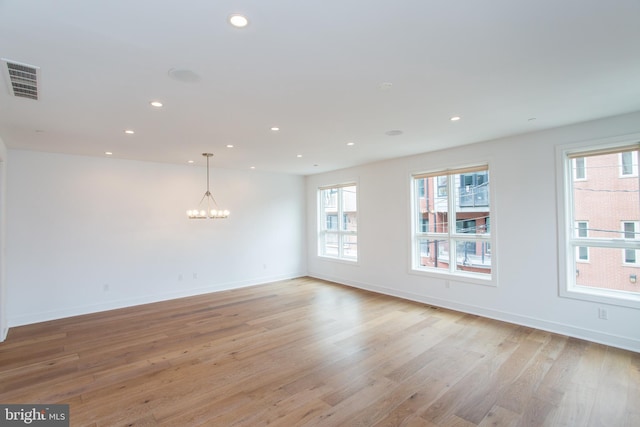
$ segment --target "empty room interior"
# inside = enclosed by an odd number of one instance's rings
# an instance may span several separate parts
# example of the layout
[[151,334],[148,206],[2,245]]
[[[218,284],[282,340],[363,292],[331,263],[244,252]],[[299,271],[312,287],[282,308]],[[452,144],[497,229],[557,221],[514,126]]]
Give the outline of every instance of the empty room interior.
[[108,2],[0,0],[0,318],[0,424],[59,407],[69,426],[262,426],[640,426],[640,48],[640,2],[634,0],[437,2],[433,1],[271,1]]

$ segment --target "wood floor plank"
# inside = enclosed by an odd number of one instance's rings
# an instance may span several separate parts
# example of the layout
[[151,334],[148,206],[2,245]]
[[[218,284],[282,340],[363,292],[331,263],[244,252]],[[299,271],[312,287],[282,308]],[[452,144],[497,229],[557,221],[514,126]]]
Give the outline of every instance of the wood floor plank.
[[69,403],[72,426],[281,426],[473,427],[482,426],[640,426],[640,354],[634,353],[555,334],[369,292],[308,277],[12,328],[5,342],[0,344],[0,403]]

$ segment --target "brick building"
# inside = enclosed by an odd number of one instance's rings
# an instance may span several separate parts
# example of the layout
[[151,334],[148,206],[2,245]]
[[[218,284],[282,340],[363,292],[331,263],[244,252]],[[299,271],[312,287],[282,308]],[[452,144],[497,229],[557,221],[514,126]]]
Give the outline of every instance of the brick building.
[[[638,151],[627,151],[620,153],[596,155],[573,159],[573,200],[576,237],[612,239],[638,239],[640,235],[640,212],[638,162]],[[576,249],[576,285],[634,292],[640,292],[640,251],[635,249],[625,249],[581,246]]]

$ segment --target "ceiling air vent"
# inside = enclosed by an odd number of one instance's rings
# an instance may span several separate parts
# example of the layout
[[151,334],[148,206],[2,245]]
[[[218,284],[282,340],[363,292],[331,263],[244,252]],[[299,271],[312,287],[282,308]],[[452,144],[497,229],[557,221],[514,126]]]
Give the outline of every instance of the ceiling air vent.
[[3,65],[3,69],[9,83],[9,87],[12,94],[17,97],[21,97],[38,100],[38,82],[39,68],[31,65],[23,64],[2,58]]

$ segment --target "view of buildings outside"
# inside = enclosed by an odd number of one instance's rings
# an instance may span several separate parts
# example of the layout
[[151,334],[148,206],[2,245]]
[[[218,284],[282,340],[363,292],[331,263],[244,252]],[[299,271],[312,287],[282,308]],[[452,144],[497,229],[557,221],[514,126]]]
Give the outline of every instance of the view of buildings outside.
[[[587,238],[638,240],[636,247],[640,247],[640,209],[638,163],[638,150],[573,158],[573,186],[572,191],[574,227],[575,237]],[[576,285],[638,293],[640,289],[640,249],[585,246],[576,247],[575,262]]]
[[[465,239],[459,236],[452,240],[449,239],[449,201],[453,199],[455,220],[455,234],[483,235],[487,236],[490,232],[489,172],[485,170],[476,172],[419,177],[415,178],[416,195],[418,214],[417,228],[419,249],[419,266],[423,267],[450,270],[450,244],[456,244],[456,263],[455,270],[486,274],[491,274],[491,245],[487,239]],[[449,195],[449,179],[453,179],[455,192],[450,199]]]

